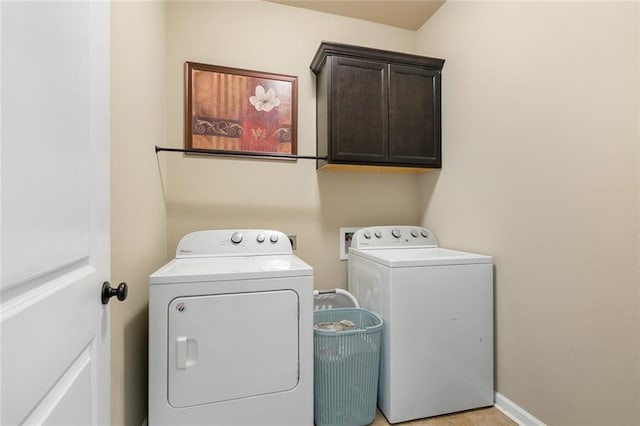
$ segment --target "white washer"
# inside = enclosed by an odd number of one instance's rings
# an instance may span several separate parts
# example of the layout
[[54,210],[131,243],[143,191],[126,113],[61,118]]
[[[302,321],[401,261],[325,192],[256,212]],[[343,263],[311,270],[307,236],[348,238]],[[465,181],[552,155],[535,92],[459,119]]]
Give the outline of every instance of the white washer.
[[409,226],[380,226],[360,229],[354,234],[348,256],[348,287],[363,307],[380,314],[384,321],[384,325],[378,405],[389,421],[394,423],[486,406],[494,405],[493,376],[493,257],[439,248],[433,234],[425,228]]
[[153,426],[162,424],[181,425],[199,424],[220,425],[313,425],[313,269],[291,253],[291,244],[284,233],[268,230],[211,230],[188,234],[179,242],[175,258],[149,277],[149,424]]

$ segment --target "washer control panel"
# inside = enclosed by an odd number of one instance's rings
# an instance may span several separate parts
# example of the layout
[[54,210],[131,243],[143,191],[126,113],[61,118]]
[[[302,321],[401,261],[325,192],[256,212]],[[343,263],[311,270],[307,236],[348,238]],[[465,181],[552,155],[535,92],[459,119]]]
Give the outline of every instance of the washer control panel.
[[434,235],[430,231],[425,228],[413,226],[376,226],[372,227],[362,228],[355,232],[352,238],[351,247],[359,249],[376,249],[406,247],[408,248],[425,247],[437,247],[437,241]]
[[183,237],[178,244],[175,258],[220,256],[231,255],[235,256],[292,254],[292,246],[287,236],[283,232],[272,230],[242,229],[238,230],[209,230],[190,233]]

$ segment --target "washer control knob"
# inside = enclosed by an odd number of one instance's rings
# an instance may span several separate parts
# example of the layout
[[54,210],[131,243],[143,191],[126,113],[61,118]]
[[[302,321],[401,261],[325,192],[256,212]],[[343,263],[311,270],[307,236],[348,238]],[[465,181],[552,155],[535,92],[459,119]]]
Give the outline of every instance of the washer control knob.
[[396,228],[393,228],[391,232],[393,237],[396,238],[400,238],[401,234],[400,230]]
[[413,229],[415,230],[411,230],[411,235],[415,238],[419,237],[418,236],[418,234],[417,230]]
[[239,244],[243,240],[243,236],[242,233],[238,232],[234,232],[231,237],[231,242],[235,244]]
[[376,238],[381,238],[382,236],[382,232],[380,230],[376,230],[374,234]]
[[259,243],[263,243],[265,240],[265,235],[261,233],[259,233],[256,238],[256,241]]
[[276,243],[278,240],[278,235],[276,234],[271,234],[270,239],[271,243]]
[[428,238],[429,235],[428,234],[425,230],[422,230],[421,233],[422,237],[427,238]]
[[364,231],[363,234],[366,239],[370,239],[371,238],[371,234],[370,231],[366,230],[368,231]]

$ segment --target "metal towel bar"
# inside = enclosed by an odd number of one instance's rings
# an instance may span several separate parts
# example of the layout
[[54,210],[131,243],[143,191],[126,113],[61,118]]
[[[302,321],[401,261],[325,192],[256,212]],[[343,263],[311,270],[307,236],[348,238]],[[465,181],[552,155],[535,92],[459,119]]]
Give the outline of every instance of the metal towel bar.
[[250,157],[281,159],[299,159],[322,160],[327,160],[328,156],[310,156],[290,154],[269,153],[251,152],[253,153],[219,150],[197,149],[165,148],[164,147],[155,146],[155,152],[180,152],[190,154],[194,154],[216,156]]

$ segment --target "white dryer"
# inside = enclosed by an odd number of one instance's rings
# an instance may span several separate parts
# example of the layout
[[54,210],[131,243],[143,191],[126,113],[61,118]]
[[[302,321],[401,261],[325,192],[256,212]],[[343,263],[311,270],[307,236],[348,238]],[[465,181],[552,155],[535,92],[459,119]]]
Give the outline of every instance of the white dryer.
[[378,400],[380,409],[391,423],[445,414],[494,404],[493,376],[493,257],[439,248],[433,234],[426,229],[412,226],[380,226],[360,229],[354,234],[348,256],[348,287],[363,307],[378,313],[384,319],[384,325]]
[[268,230],[211,230],[188,234],[179,242],[175,258],[149,277],[149,425],[312,425],[313,421],[313,269],[293,254],[290,242],[284,233]]

